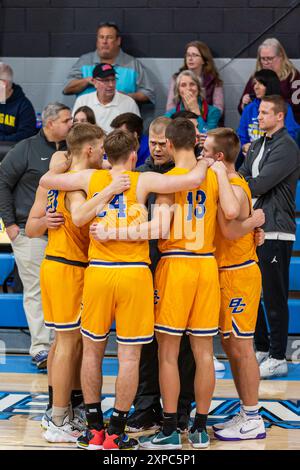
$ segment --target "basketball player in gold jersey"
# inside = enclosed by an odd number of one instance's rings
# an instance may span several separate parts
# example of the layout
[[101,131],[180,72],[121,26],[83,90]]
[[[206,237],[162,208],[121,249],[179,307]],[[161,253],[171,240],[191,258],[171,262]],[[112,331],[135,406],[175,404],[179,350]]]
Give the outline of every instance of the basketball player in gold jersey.
[[[78,446],[82,448],[97,449],[135,449],[138,445],[137,441],[128,438],[124,433],[128,413],[136,392],[138,383],[138,373],[141,345],[152,341],[154,319],[152,277],[148,267],[149,261],[148,239],[136,243],[134,247],[128,241],[101,243],[91,241],[89,253],[89,266],[86,271],[84,285],[81,331],[83,336],[82,384],[87,415],[88,429],[85,435],[78,439]],[[205,177],[208,166],[207,162],[199,162],[193,171],[183,176],[168,176],[149,172],[140,174],[132,171],[135,167],[137,143],[134,137],[126,131],[116,130],[107,136],[104,143],[105,151],[113,168],[109,171],[95,171],[87,170],[74,174],[55,175],[51,170],[39,182],[43,187],[70,191],[82,189],[87,193],[88,199],[80,208],[73,213],[73,219],[78,226],[93,220],[116,227],[137,223],[141,220],[147,220],[144,205],[150,192],[167,193],[198,186]],[[104,432],[103,420],[99,398],[101,387],[101,378],[99,370],[111,324],[115,317],[118,347],[119,370],[116,386],[116,398],[115,405],[107,432]],[[130,177],[130,188],[112,199],[104,211],[97,211],[99,192],[110,183],[112,176],[124,173]]]
[[[218,213],[218,226],[216,234],[216,257],[219,269],[221,292],[220,326],[223,347],[229,359],[235,383],[241,402],[241,412],[231,420],[213,427],[217,438],[223,440],[261,439],[266,437],[263,419],[259,414],[258,397],[258,391],[260,378],[258,365],[253,347],[253,340],[261,291],[261,274],[257,262],[256,247],[252,231],[248,232],[234,240],[229,240],[223,235],[232,222],[227,222],[220,207]],[[239,202],[240,209],[236,221],[250,221],[249,217],[252,212],[251,192],[245,179],[235,171],[235,162],[240,150],[240,142],[238,136],[231,128],[221,128],[210,131],[204,144],[203,156],[215,159],[224,163],[233,190]],[[262,225],[264,221],[263,212],[262,217],[256,226]],[[238,229],[234,233],[239,234]]]
[[[46,230],[46,212],[56,212],[58,226],[48,230],[48,244],[45,252],[46,256],[41,266],[41,287],[43,308],[46,326],[55,329],[56,333],[53,360],[48,370],[50,390],[53,394],[52,417],[43,425],[47,428],[44,437],[50,442],[75,442],[84,426],[76,412],[76,404],[71,394],[72,387],[77,378],[76,389],[81,389],[79,375],[82,356],[82,348],[80,330],[80,306],[82,298],[84,271],[87,265],[89,240],[89,229],[87,225],[81,228],[76,227],[71,221],[71,211],[86,200],[81,192],[68,193],[52,190],[48,191],[43,188],[39,187],[37,191],[35,202],[30,212],[26,227],[26,234],[31,237],[41,236]],[[100,169],[103,157],[103,144],[104,132],[99,127],[88,124],[78,124],[72,128],[67,137],[67,143],[71,161],[70,171],[74,172],[88,168]],[[112,196],[126,188],[122,177],[122,182],[114,181],[102,192],[103,202],[107,202]],[[61,159],[67,158],[58,151],[53,157],[51,163],[51,168]],[[69,417],[69,405],[70,397],[76,414]],[[73,392],[73,396],[77,395],[78,405],[82,402],[82,394]]]
[[[236,217],[239,206],[227,177],[224,165],[217,163],[218,181],[215,173],[209,169],[206,178],[196,189],[157,197],[158,206],[151,222],[139,225],[138,232],[135,227],[130,227],[126,236],[144,235],[150,232],[150,226],[162,226],[159,214],[161,206],[174,212],[169,238],[159,240],[159,247],[162,253],[155,276],[155,329],[159,346],[159,373],[161,393],[163,401],[164,420],[162,431],[154,436],[140,438],[140,446],[147,449],[178,449],[182,448],[181,437],[177,430],[177,405],[180,388],[178,369],[178,355],[181,336],[188,331],[196,364],[195,391],[197,413],[193,427],[189,433],[190,441],[195,448],[208,447],[209,439],[206,430],[206,421],[215,383],[212,338],[218,333],[220,301],[220,293],[217,264],[214,255],[214,243],[217,209],[219,200],[227,218],[231,219]],[[185,175],[196,165],[194,149],[196,135],[193,124],[187,119],[178,119],[169,124],[166,130],[168,151],[173,155],[176,167],[167,174],[171,175]],[[120,239],[126,234],[121,228],[117,233],[107,230],[108,236],[116,236]],[[100,224],[91,226],[91,231],[96,238]],[[171,219],[166,214],[162,221]],[[159,235],[163,235],[164,227]]]

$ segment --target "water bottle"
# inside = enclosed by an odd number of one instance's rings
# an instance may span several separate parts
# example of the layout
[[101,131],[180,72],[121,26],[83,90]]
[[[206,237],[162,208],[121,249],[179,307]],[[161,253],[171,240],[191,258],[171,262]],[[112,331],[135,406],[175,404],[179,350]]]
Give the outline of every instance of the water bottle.
[[36,127],[37,129],[41,129],[42,127],[42,116],[40,112],[37,112],[36,115]]

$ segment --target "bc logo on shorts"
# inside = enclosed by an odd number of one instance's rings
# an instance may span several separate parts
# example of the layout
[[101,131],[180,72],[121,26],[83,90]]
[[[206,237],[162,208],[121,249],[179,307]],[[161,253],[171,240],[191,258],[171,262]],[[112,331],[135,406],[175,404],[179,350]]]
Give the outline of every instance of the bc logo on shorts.
[[48,191],[47,202],[47,206],[46,210],[49,211],[49,210],[54,212],[55,210],[56,212],[58,202],[57,197],[58,199],[58,190],[50,190]]
[[229,308],[232,308],[232,314],[239,314],[243,312],[246,305],[247,304],[243,303],[243,298],[234,298],[230,300]]

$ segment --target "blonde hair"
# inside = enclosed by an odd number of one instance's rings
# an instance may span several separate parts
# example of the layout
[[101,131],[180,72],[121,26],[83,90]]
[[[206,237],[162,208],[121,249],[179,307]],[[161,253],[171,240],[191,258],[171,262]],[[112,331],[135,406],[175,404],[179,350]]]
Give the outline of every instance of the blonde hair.
[[159,116],[152,121],[149,127],[149,133],[151,132],[157,135],[164,134],[168,125],[172,122],[172,119],[168,117],[163,116]]
[[194,82],[197,86],[198,90],[198,95],[202,100],[205,99],[205,93],[201,85],[201,83],[200,78],[197,77],[195,73],[189,70],[183,70],[177,77],[175,82],[174,91],[174,100],[177,106],[181,99],[179,92],[179,87],[181,79],[184,76],[189,76]]
[[275,38],[269,38],[265,40],[258,48],[256,66],[256,72],[263,68],[261,64],[260,57],[260,53],[262,48],[266,47],[270,47],[274,48],[276,56],[280,57],[282,62],[281,61],[281,66],[279,74],[279,80],[285,80],[292,73],[291,82],[294,78],[297,70],[287,56],[284,48],[280,42]]
[[213,146],[216,153],[221,152],[223,153],[225,161],[229,163],[235,163],[240,151],[240,141],[238,136],[234,129],[230,128],[216,128],[208,131],[207,135],[213,137],[214,141]]
[[92,144],[95,140],[99,140],[105,138],[105,133],[101,128],[96,125],[88,123],[76,123],[71,129],[67,135],[66,140],[69,153],[79,153],[82,149],[85,144]]

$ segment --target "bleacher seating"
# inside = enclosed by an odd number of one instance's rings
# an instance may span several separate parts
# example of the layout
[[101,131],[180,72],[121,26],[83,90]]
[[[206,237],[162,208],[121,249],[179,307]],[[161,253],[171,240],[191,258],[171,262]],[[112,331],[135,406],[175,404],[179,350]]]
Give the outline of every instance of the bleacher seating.
[[14,294],[6,293],[4,294],[0,294],[0,328],[8,328],[12,327],[17,328],[26,328],[28,327],[26,318],[23,307],[23,294]]
[[300,299],[289,299],[289,304],[288,302],[289,308],[289,316],[290,314],[289,323],[289,334],[295,334],[299,335],[300,333]]
[[5,282],[9,276],[13,271],[15,262],[13,254],[9,253],[0,253],[0,286],[4,286],[3,287],[4,292],[6,290],[5,283]]
[[290,265],[290,272],[289,287],[290,291],[300,291],[300,257],[292,257]]
[[295,251],[300,251],[300,218],[297,218],[296,221],[296,226],[297,224],[296,231],[296,241],[294,242],[293,249]]

